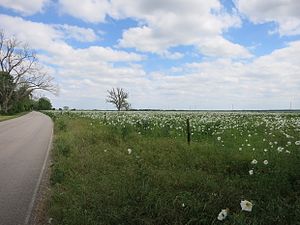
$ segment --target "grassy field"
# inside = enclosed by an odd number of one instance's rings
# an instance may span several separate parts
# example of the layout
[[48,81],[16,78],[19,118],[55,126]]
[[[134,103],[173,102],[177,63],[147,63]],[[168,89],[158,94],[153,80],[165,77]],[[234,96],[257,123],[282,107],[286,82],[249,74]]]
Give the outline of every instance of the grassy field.
[[[49,215],[53,220],[53,224],[62,225],[168,225],[193,224],[268,225],[275,224],[279,225],[300,224],[300,114],[214,113],[70,113],[61,114],[48,112],[55,122],[55,139],[53,153],[54,162],[51,175],[52,195],[49,204]],[[192,141],[189,146],[186,141],[186,118],[190,118],[192,137]],[[248,208],[251,212],[243,211],[240,204],[244,200],[249,200]],[[226,209],[227,216],[217,218],[222,209]]]
[[16,118],[20,116],[24,115],[28,112],[24,113],[21,113],[13,115],[0,115],[0,122],[3,121]]

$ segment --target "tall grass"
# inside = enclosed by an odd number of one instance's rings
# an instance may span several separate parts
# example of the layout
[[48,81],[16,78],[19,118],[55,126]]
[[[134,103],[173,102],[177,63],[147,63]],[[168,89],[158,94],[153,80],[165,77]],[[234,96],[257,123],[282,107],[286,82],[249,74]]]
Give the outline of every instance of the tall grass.
[[[183,132],[173,133],[169,130],[157,127],[153,129],[138,129],[136,125],[119,126],[100,119],[83,118],[77,115],[55,115],[55,140],[53,152],[54,158],[51,181],[52,187],[52,196],[49,207],[49,213],[55,224],[64,225],[137,225],[226,224],[237,225],[300,224],[300,148],[293,143],[289,147],[285,146],[288,140],[283,137],[279,129],[272,131],[272,135],[268,134],[269,129],[264,123],[253,126],[255,122],[247,117],[240,121],[236,121],[237,126],[227,127],[218,130],[214,122],[215,135],[212,134],[209,123],[205,124],[206,129],[198,133],[194,132],[194,141],[188,146]],[[246,199],[253,203],[252,212],[241,211],[240,201]],[[223,221],[219,221],[217,217],[220,211],[229,207],[229,216]],[[291,153],[278,152],[275,148],[283,145]],[[269,143],[270,139],[279,143],[271,149]],[[292,127],[289,131],[296,137],[298,131]],[[255,165],[250,163],[254,158],[259,162]],[[249,175],[250,169],[254,169],[254,175]],[[268,160],[268,165],[263,164],[263,160]],[[269,140],[262,141],[267,134]]]

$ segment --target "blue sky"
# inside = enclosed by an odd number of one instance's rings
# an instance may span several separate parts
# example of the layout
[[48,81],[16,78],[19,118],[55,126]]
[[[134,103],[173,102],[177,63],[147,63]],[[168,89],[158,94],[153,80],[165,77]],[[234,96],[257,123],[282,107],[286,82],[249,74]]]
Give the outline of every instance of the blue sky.
[[200,0],[83,0],[79,2],[75,0],[0,0],[0,28],[9,36],[14,36],[27,43],[38,52],[39,60],[49,75],[53,76],[60,89],[59,95],[55,96],[48,93],[42,93],[52,100],[55,107],[67,106],[85,109],[110,109],[114,107],[105,102],[107,90],[113,87],[122,87],[130,93],[129,101],[133,108],[192,109],[231,109],[232,105],[237,109],[280,109],[289,108],[292,101],[292,108],[300,108],[300,2],[296,0],[267,0],[263,1],[253,0],[212,0],[208,1]]

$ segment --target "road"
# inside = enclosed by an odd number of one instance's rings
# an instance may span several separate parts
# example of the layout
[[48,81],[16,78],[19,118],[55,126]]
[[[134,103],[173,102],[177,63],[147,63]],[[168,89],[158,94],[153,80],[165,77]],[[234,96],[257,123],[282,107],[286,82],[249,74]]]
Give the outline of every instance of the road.
[[31,112],[21,117],[6,121],[0,122],[0,225],[23,225],[27,223],[34,203],[35,196],[43,174],[51,143],[52,137],[52,131],[53,125],[51,119],[47,116],[38,112]]

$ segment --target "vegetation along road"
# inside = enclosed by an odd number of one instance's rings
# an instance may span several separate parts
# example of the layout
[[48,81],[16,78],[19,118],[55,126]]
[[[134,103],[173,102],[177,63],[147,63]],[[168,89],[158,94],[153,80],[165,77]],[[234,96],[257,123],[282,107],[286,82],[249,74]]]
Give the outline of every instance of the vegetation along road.
[[0,123],[0,224],[12,225],[27,224],[34,202],[35,197],[43,172],[51,143],[52,135],[52,122],[50,118],[38,112],[32,112],[24,116],[11,120],[5,121]]

